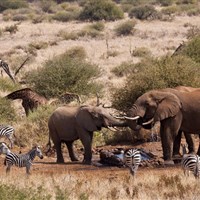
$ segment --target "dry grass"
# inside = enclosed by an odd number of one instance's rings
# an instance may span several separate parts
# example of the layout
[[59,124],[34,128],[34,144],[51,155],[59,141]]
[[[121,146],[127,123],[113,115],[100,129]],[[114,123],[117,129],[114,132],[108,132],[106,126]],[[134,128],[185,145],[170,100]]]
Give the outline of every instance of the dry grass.
[[187,177],[183,176],[183,173],[180,168],[144,169],[139,169],[135,178],[130,176],[128,169],[121,169],[113,167],[111,168],[98,168],[94,170],[95,167],[76,165],[76,171],[72,171],[73,165],[55,165],[51,166],[47,164],[41,166],[41,164],[36,164],[33,166],[32,175],[27,179],[25,173],[25,169],[12,169],[11,173],[8,177],[4,173],[0,176],[1,180],[1,184],[11,185],[15,185],[20,191],[28,186],[33,190],[38,190],[38,188],[43,191],[46,197],[43,199],[48,199],[47,197],[51,197],[50,199],[59,199],[58,195],[62,196],[62,199],[111,199],[143,199],[148,200],[157,199],[161,200],[172,199],[197,199],[200,194],[200,190],[198,186],[199,182],[193,176]]

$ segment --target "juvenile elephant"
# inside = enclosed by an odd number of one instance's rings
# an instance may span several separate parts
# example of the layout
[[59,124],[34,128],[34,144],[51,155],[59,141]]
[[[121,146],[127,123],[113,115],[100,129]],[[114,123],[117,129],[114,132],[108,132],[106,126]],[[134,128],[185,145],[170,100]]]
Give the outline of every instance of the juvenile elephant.
[[164,160],[168,163],[172,163],[173,144],[177,135],[180,130],[187,133],[199,133],[200,129],[200,125],[199,121],[200,117],[200,90],[196,90],[191,92],[182,92],[175,89],[167,88],[169,89],[154,90],[147,92],[138,98],[130,110],[126,118],[130,127],[135,128],[135,120],[137,120],[137,123],[141,123],[143,126],[147,126],[158,121],[161,123],[160,130],[163,153]]
[[74,153],[73,148],[73,142],[78,139],[80,139],[84,147],[84,158],[83,163],[87,164],[91,164],[92,154],[92,149],[91,151],[92,146],[93,132],[96,131],[101,130],[102,127],[108,128],[117,126],[118,127],[123,127],[127,126],[127,122],[118,120],[113,117],[109,114],[105,108],[98,106],[81,106],[75,107],[63,106],[56,109],[50,117],[48,122],[49,132],[49,143],[51,138],[55,146],[57,155],[57,163],[63,163],[64,159],[61,150],[61,143],[64,142],[67,146],[70,158],[73,162],[78,160]]

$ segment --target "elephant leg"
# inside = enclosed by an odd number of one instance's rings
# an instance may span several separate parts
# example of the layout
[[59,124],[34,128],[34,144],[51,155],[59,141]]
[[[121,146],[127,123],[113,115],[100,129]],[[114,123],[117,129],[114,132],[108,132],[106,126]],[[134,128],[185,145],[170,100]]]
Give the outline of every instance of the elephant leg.
[[181,124],[182,120],[182,116],[181,113],[177,114],[174,118],[170,118],[166,120],[161,121],[161,128],[160,130],[161,138],[163,153],[163,159],[164,159],[166,164],[172,164],[173,162],[172,158],[173,150],[173,146],[175,139],[178,134]]
[[57,142],[57,143],[54,142],[55,147],[56,149],[57,159],[57,163],[64,163],[64,159],[62,153],[61,146],[61,142]]
[[84,156],[83,163],[86,164],[91,164],[92,156],[92,146],[93,132],[88,132],[81,130],[85,133],[79,134],[79,136],[81,141],[84,147]]
[[172,157],[173,145],[172,146],[173,142],[173,139],[171,135],[171,131],[168,127],[162,126],[161,125],[161,130],[160,134],[161,136],[161,140],[163,152],[163,159],[166,161],[172,161]]
[[71,161],[78,161],[78,159],[75,154],[73,148],[73,141],[65,141],[65,143],[68,149],[69,155],[71,159]]
[[193,139],[191,134],[184,132],[185,138],[188,145],[188,148],[189,152],[187,153],[191,154],[189,153],[194,153],[195,152],[194,143]]
[[182,131],[180,130],[179,129],[177,136],[175,138],[173,148],[173,157],[179,156],[180,154],[179,150],[180,150],[181,139],[182,135]]

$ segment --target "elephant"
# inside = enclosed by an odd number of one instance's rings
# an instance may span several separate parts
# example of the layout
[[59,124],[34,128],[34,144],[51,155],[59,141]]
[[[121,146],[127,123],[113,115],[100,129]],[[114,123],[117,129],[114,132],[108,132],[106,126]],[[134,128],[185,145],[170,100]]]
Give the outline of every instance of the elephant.
[[[194,144],[191,134],[189,133],[184,132],[184,134],[186,141],[188,145],[188,148],[189,152],[187,153],[193,153],[195,152],[194,148]],[[175,156],[179,154],[180,144],[181,143],[182,131],[179,131],[179,134],[177,136],[175,141],[174,142],[173,155]],[[178,86],[173,89],[175,89],[182,92],[192,92],[196,90],[199,90],[200,88],[196,88],[185,86]],[[200,155],[200,134],[199,136],[199,146],[197,152],[198,155]]]
[[128,127],[127,122],[116,119],[109,114],[107,110],[101,106],[94,106],[87,105],[83,106],[74,106],[76,107],[64,106],[58,107],[51,115],[48,121],[49,135],[49,145],[52,138],[56,151],[57,157],[57,163],[64,163],[64,160],[61,149],[61,143],[63,142],[66,144],[71,161],[78,161],[73,149],[73,141],[80,139],[84,147],[84,155],[83,164],[91,164],[92,156],[92,146],[93,132],[101,130],[102,127],[108,128],[111,127]]
[[172,157],[173,153],[173,145],[177,135],[178,135],[179,131],[182,131],[186,133],[198,133],[200,130],[200,125],[199,121],[200,117],[200,90],[198,89],[191,92],[182,92],[172,88],[166,88],[168,89],[153,90],[149,91],[138,97],[132,107],[129,111],[126,117],[129,126],[133,129],[135,128],[137,124],[141,124],[144,126],[148,126],[160,121],[160,130],[161,140],[163,152],[163,157],[166,164],[170,164],[173,163]]

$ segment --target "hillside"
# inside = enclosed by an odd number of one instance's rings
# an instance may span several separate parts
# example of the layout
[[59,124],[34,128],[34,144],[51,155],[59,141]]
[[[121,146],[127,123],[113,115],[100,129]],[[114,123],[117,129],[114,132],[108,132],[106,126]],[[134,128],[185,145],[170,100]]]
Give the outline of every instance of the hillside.
[[[119,87],[124,83],[124,78],[116,77],[110,70],[126,61],[138,62],[141,58],[132,56],[130,52],[141,47],[149,49],[153,56],[157,57],[168,54],[172,54],[182,41],[187,41],[187,33],[192,27],[199,26],[200,16],[195,16],[191,17],[183,15],[184,16],[177,16],[171,21],[162,21],[158,20],[150,21],[143,21],[137,20],[134,34],[129,36],[116,36],[114,30],[117,25],[129,19],[127,16],[124,20],[119,20],[112,22],[105,22],[105,30],[103,31],[104,37],[100,38],[81,37],[76,40],[65,40],[58,34],[62,31],[68,32],[79,31],[91,23],[87,22],[74,21],[70,22],[59,22],[57,21],[45,22],[34,24],[30,21],[24,21],[17,23],[13,21],[4,21],[1,14],[0,17],[0,29],[4,29],[7,27],[17,24],[17,29],[16,33],[11,34],[8,32],[3,33],[0,38],[1,51],[0,54],[1,59],[5,60],[13,70],[20,65],[27,56],[31,56],[31,60],[27,63],[22,71],[22,75],[27,70],[35,69],[42,66],[45,61],[52,58],[56,55],[60,54],[73,47],[81,46],[87,51],[87,61],[97,64],[101,68],[102,72],[97,81],[102,82],[107,93],[104,98],[109,99],[109,89],[113,87]],[[30,44],[40,46],[33,55],[32,55],[26,50]]]

